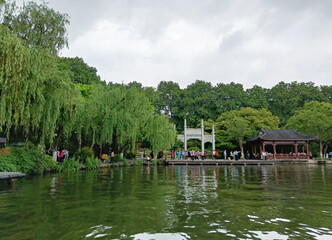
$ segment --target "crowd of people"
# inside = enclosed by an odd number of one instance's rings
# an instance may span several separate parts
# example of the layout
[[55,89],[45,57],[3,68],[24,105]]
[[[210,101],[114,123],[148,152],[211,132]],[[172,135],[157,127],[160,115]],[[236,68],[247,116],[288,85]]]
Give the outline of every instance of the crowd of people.
[[[213,150],[211,155],[207,156],[207,152],[205,151],[196,151],[192,149],[188,151],[183,150],[185,149],[181,149],[176,152],[172,152],[170,153],[171,157],[171,159],[175,159],[176,158],[179,160],[204,160],[210,157],[214,160],[220,159],[229,160],[239,160],[240,158],[241,152],[236,150],[234,151],[230,151],[228,154],[227,150],[224,150],[223,153],[219,154],[219,152],[215,150],[214,151]],[[248,151],[245,158],[249,160],[250,155]]]
[[48,152],[52,157],[54,162],[58,163],[62,163],[69,158],[69,153],[68,149],[64,149],[61,151],[58,149],[52,149],[52,148],[48,150]]

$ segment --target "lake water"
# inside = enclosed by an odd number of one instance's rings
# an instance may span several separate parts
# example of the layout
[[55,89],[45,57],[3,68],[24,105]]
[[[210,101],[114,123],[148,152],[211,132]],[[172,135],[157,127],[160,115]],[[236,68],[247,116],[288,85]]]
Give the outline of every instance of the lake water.
[[332,239],[332,166],[297,164],[261,166],[218,166],[175,166],[127,167],[75,173],[63,173],[29,177],[16,180],[12,187],[5,182],[0,182],[0,239],[9,239],[13,240],[30,239],[126,239],[144,240],[157,239],[163,240],[170,239],[179,240],[200,239]]

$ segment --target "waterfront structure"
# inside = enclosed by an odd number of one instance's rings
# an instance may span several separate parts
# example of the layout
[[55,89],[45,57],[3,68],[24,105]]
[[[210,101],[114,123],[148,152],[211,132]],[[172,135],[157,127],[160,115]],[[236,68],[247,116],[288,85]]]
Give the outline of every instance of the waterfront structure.
[[308,159],[311,155],[309,148],[309,141],[315,140],[318,138],[315,136],[310,136],[302,134],[297,132],[293,129],[289,130],[275,130],[273,129],[269,130],[265,129],[261,129],[256,137],[246,140],[246,141],[251,149],[253,156],[261,156],[264,152],[268,160],[269,159]]
[[187,151],[187,141],[191,139],[197,139],[201,140],[202,144],[201,151],[203,152],[205,151],[204,146],[205,143],[207,142],[211,142],[212,144],[212,151],[215,151],[215,134],[214,125],[212,125],[212,134],[210,135],[205,135],[204,132],[204,123],[202,118],[201,123],[201,128],[188,128],[187,125],[186,118],[184,121],[184,134],[180,135],[178,135],[178,140],[182,141],[184,144],[185,151]]

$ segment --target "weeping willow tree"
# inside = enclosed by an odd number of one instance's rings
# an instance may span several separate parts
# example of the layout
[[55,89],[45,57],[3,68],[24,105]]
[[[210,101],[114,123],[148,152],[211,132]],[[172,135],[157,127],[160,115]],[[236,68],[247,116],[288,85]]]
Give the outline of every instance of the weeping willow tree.
[[119,151],[123,153],[127,150],[134,151],[136,141],[141,132],[147,124],[150,117],[153,114],[154,110],[149,101],[147,97],[142,93],[138,91],[136,87],[132,87],[128,89],[122,88],[123,97],[123,101],[119,105],[117,109],[117,119],[115,127],[115,132],[113,137],[114,145],[117,146]]
[[152,117],[149,120],[146,130],[146,137],[150,143],[152,147],[155,156],[156,156],[158,152],[162,150],[169,149],[174,145],[176,137],[176,132],[174,126],[165,115],[156,115]]
[[75,100],[79,94],[78,90],[75,94],[75,87],[70,81],[65,72],[62,72],[57,69],[57,59],[46,51],[27,47],[24,41],[14,35],[7,27],[0,25],[0,122],[1,132],[5,133],[7,138],[10,138],[11,129],[22,132],[27,139],[40,142],[42,144],[53,141],[54,134],[62,112],[63,116],[67,120],[70,118]]
[[99,144],[101,153],[104,144],[112,144],[114,151],[123,153],[128,150],[133,151],[135,146],[136,141],[142,130],[146,125],[153,112],[153,108],[146,96],[135,88],[128,89],[121,86],[113,87],[100,84],[96,84],[92,86],[92,92],[83,105],[82,103],[77,110],[77,115],[75,123],[79,144],[81,145],[82,138],[87,139],[90,137],[91,147],[92,149],[95,144]]
[[51,60],[39,52],[28,48],[23,41],[10,32],[8,28],[0,25],[0,89],[1,93],[0,118],[0,122],[1,130],[5,130],[8,139],[9,138],[10,130],[14,125],[16,129],[20,126],[23,126],[26,134],[28,134],[30,129],[31,124],[36,126],[40,121],[41,116],[37,114],[41,113],[40,112],[37,104],[32,105],[32,103],[43,102],[41,98],[42,94],[42,90],[43,78],[45,74],[43,67],[45,62]]
[[[74,128],[75,118],[76,120],[78,106],[83,105],[83,98],[81,94],[79,89],[75,87],[67,73],[57,69],[54,74],[53,78],[46,82],[45,87],[44,95],[47,96],[47,101],[44,107],[44,117],[43,122],[50,122],[54,127],[54,132],[50,131],[44,132],[46,133],[52,134],[54,138],[55,136],[54,147],[57,148],[60,138],[63,137],[67,139],[70,137]],[[52,136],[51,135],[47,137],[49,140]]]
[[87,98],[83,104],[79,105],[77,112],[75,123],[75,127],[80,147],[82,142],[82,138],[87,138],[90,136],[92,137],[91,142],[91,149],[97,143],[102,148],[103,143],[111,143],[112,141],[113,132],[116,119],[116,106],[121,102],[122,96],[121,92],[117,89],[113,90],[110,88],[101,84],[96,84],[92,86],[92,91],[91,95]]
[[48,51],[52,54],[56,55],[63,47],[68,46],[68,42],[66,25],[69,24],[69,16],[66,14],[59,13],[48,7],[46,3],[39,4],[31,1],[32,2],[23,3],[23,7],[18,7],[15,2],[6,3],[1,12],[2,16],[2,24],[10,29],[15,35],[24,40],[27,45],[31,48],[41,48]]

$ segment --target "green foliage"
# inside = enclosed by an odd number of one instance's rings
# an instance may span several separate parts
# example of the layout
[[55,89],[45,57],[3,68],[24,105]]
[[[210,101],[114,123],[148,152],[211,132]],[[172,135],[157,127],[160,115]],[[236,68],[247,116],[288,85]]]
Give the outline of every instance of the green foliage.
[[74,58],[64,57],[60,59],[60,61],[61,65],[72,73],[71,75],[71,79],[73,83],[77,84],[86,85],[90,85],[94,83],[98,83],[101,81],[99,75],[97,75],[97,69],[93,67],[88,66],[88,64],[84,62],[85,61],[81,58],[77,57]]
[[74,154],[75,157],[84,163],[86,163],[86,160],[89,158],[93,158],[94,156],[94,154],[91,148],[87,147],[84,147],[78,151]]
[[157,159],[153,159],[151,160],[152,164],[156,166],[158,164],[158,160]]
[[[260,129],[277,129],[279,122],[279,118],[272,115],[272,113],[265,109],[258,110],[250,108],[242,108],[237,111],[231,111],[221,114],[219,118],[215,121],[216,131],[216,139],[220,142],[228,142],[228,146],[231,146],[231,141],[236,141],[241,150],[242,156],[243,158],[243,149],[244,139],[256,135]],[[210,125],[210,122],[206,123]]]
[[17,171],[25,173],[41,173],[50,169],[54,167],[54,162],[50,156],[45,155],[43,150],[31,144],[28,144],[24,147],[11,147],[11,151],[12,152],[0,157],[0,171],[4,171],[5,169],[8,171]]
[[124,165],[125,166],[127,167],[131,165],[129,163],[128,160],[124,159],[121,159],[121,161]]
[[143,166],[143,160],[138,160],[136,161],[135,162],[135,166]]
[[79,90],[81,93],[82,97],[86,100],[88,100],[92,93],[92,85],[90,85],[84,84],[79,83],[75,84],[75,85]]
[[296,82],[288,83],[280,82],[269,91],[267,95],[270,102],[268,109],[275,115],[279,117],[283,126],[284,126],[289,118],[294,115],[295,111],[303,107],[305,103],[313,101],[329,101],[322,93],[316,85],[315,87],[313,82],[304,83],[300,83]]
[[188,147],[188,150],[200,151],[200,148],[199,148],[195,146],[193,147]]
[[158,85],[157,90],[159,94],[159,97],[156,102],[156,111],[164,113],[165,115],[170,117],[170,118],[174,117],[176,112],[178,111],[178,107],[177,106],[180,99],[180,88],[178,83],[175,83],[171,81],[167,82],[165,81],[161,81]]
[[293,128],[302,133],[314,136],[318,136],[318,139],[320,143],[320,157],[323,158],[324,154],[324,148],[327,149],[328,143],[332,141],[332,103],[321,102],[313,101],[315,102],[306,103],[302,109],[296,111],[294,116],[288,120],[286,127],[289,128]]
[[173,124],[169,122],[169,121],[165,115],[155,115],[155,116],[151,118],[147,125],[146,132],[146,136],[148,140],[151,144],[155,157],[157,153],[158,152],[162,150],[169,149],[174,145],[176,138],[176,132]]
[[56,58],[47,54],[46,51],[30,49],[26,47],[23,41],[16,37],[5,27],[0,24],[0,130],[5,131],[8,139],[12,128],[21,129],[26,138],[36,141],[36,139],[43,144],[46,142],[52,143],[56,129],[62,125],[67,127],[63,131],[68,133],[70,129],[73,110],[77,97],[78,93],[74,87],[68,80],[66,73],[62,72],[57,69],[57,65]]
[[119,162],[123,160],[123,157],[122,159],[120,154],[115,154],[115,155],[113,159],[114,162]]
[[65,161],[64,162],[62,166],[64,170],[65,168],[68,171],[75,171],[75,172],[80,170],[81,166],[81,162],[77,159],[77,161],[75,157],[74,157],[70,159],[69,159]]
[[86,169],[91,170],[98,169],[99,167],[99,159],[97,158],[91,157],[87,157],[86,160],[85,165]]
[[125,156],[126,159],[135,159],[136,158],[136,154],[134,153],[127,153]]
[[19,167],[17,167],[16,162],[17,162],[15,157],[14,156],[10,154],[11,155],[1,156],[0,157],[0,172],[6,171],[11,172],[17,172]]
[[45,3],[39,4],[32,2],[22,5],[24,7],[18,8],[15,3],[5,5],[2,24],[10,29],[14,34],[22,39],[32,48],[41,48],[46,49],[55,55],[59,50],[68,45],[66,25],[69,24],[69,19],[68,15],[59,13],[48,7]]

